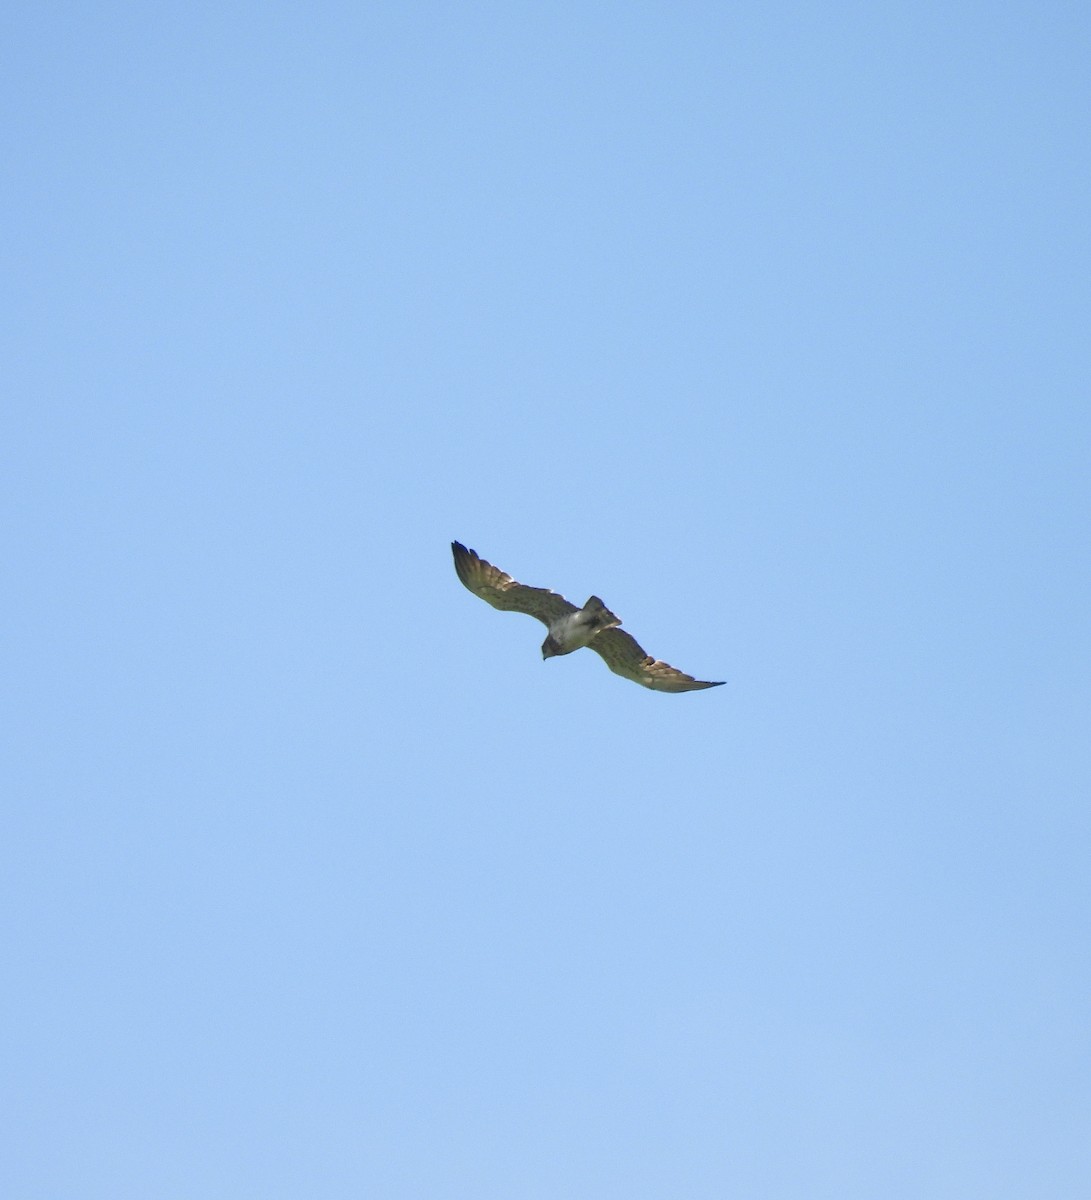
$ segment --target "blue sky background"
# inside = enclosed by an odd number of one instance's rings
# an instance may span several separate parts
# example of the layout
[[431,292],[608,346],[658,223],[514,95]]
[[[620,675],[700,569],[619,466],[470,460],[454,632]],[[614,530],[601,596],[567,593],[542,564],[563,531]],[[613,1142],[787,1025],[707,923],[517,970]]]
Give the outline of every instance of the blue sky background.
[[[349,1198],[1075,1198],[1091,1194],[1089,383],[1091,376],[1091,16],[1084,4],[403,3],[15,5],[0,40],[2,141],[4,616],[0,1187],[30,1198]],[[682,697],[650,694],[615,677],[590,653],[542,663],[536,622],[492,611],[460,587],[449,559],[455,537],[529,583],[605,599],[653,654],[727,687]]]

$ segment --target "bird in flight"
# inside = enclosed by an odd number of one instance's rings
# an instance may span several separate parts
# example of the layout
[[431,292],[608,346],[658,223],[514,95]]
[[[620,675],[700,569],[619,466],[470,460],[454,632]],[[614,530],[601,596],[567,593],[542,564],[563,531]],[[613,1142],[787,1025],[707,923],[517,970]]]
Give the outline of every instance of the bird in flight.
[[667,692],[684,692],[719,686],[725,681],[709,682],[701,681],[649,656],[631,635],[620,628],[621,622],[597,596],[591,596],[581,609],[551,590],[523,585],[455,540],[452,544],[455,568],[460,579],[470,591],[497,609],[528,614],[544,623],[549,631],[541,647],[543,659],[566,654],[586,646],[599,654],[613,672],[653,690]]

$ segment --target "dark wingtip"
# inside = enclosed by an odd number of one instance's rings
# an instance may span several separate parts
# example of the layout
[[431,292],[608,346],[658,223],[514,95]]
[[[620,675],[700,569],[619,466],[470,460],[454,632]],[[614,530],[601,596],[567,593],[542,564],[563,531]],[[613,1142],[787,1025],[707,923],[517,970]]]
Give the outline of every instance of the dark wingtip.
[[454,540],[451,544],[456,573],[466,587],[473,591],[470,578],[476,556],[473,551],[468,550],[463,544]]

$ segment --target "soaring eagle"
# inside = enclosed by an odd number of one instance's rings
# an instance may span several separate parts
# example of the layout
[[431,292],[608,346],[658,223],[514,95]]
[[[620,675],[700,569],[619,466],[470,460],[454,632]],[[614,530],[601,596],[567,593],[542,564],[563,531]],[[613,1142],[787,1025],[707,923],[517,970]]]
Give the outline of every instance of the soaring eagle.
[[498,609],[529,614],[544,623],[549,631],[541,648],[543,659],[566,654],[586,646],[598,653],[613,672],[653,690],[667,692],[684,692],[719,686],[725,681],[711,682],[700,681],[648,655],[632,636],[620,628],[621,622],[597,596],[591,596],[583,607],[579,608],[554,591],[523,585],[457,541],[452,543],[455,569],[463,584],[473,593]]

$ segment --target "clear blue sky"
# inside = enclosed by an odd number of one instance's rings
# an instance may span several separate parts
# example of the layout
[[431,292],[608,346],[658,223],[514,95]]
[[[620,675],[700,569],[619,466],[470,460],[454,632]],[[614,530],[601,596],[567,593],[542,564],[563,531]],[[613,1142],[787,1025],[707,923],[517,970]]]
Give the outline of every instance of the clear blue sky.
[[[1091,485],[1091,15],[1085,4],[400,3],[15,5],[2,35],[3,698],[0,1192],[17,1200],[421,1200],[918,1200],[1082,1200],[1091,1194]],[[490,610],[458,584],[449,555],[455,537],[529,583],[605,600],[654,654],[726,687],[686,696],[653,695],[614,676],[589,652],[542,663],[536,622]]]

